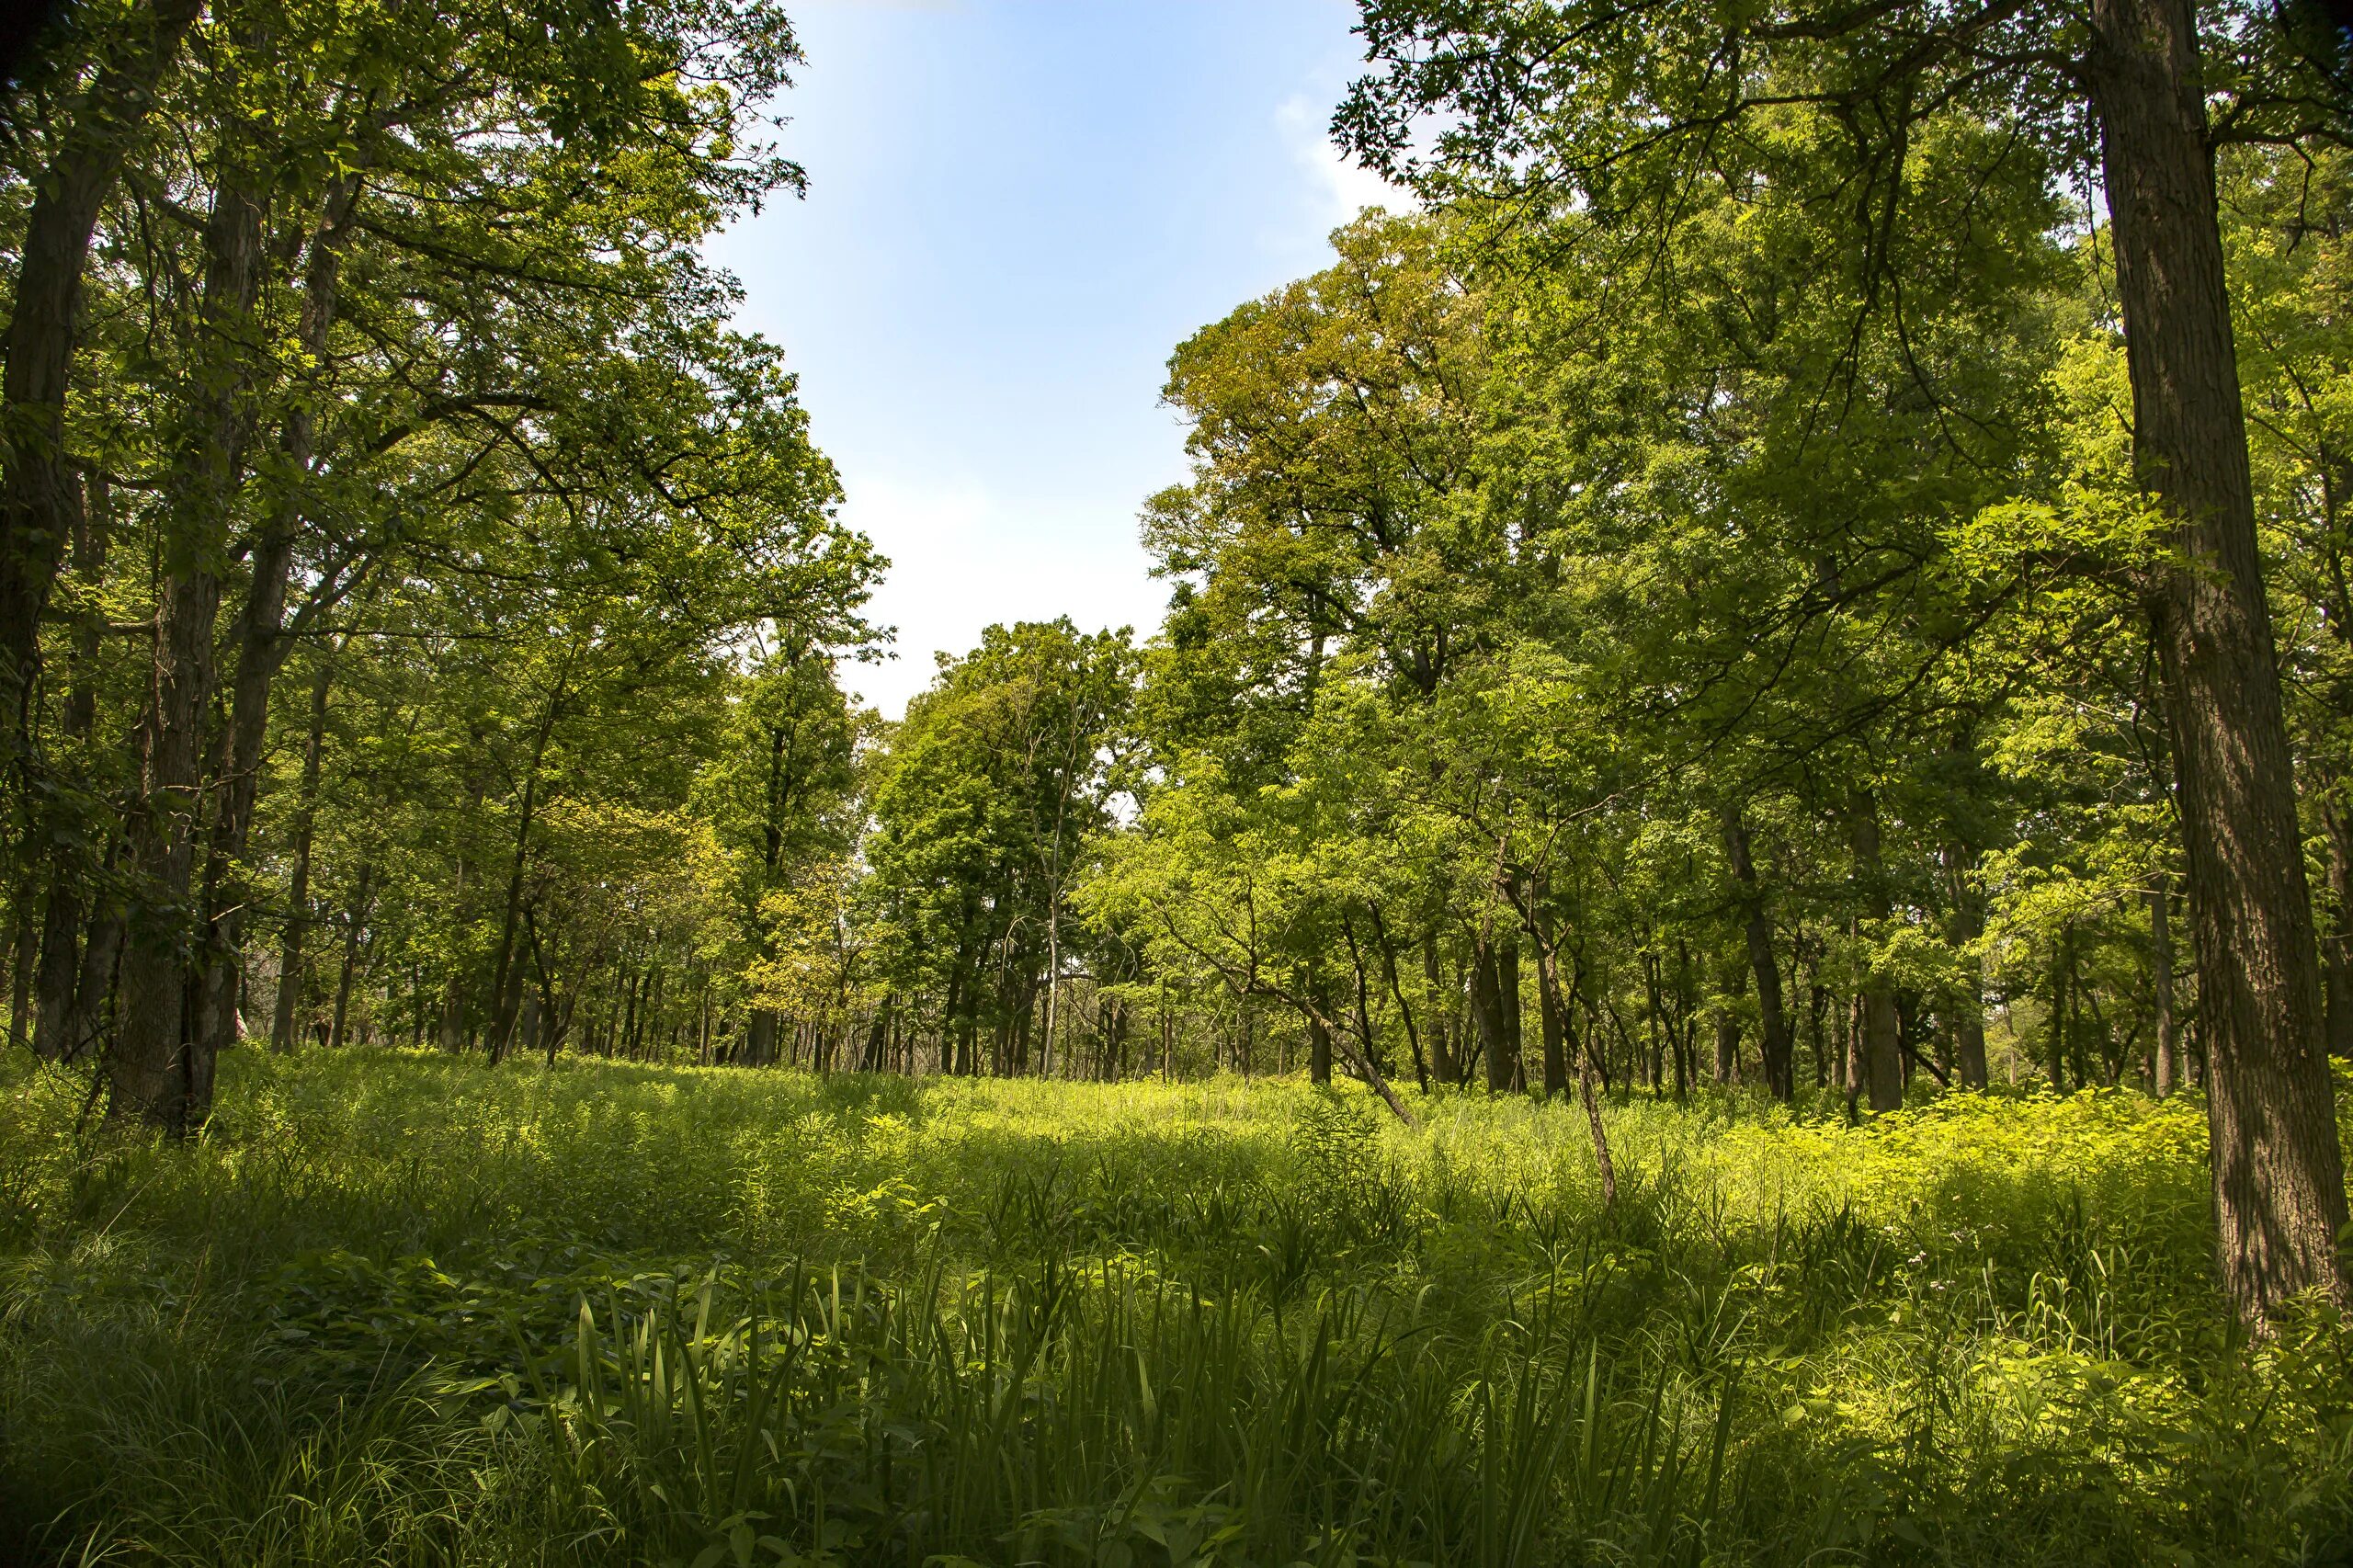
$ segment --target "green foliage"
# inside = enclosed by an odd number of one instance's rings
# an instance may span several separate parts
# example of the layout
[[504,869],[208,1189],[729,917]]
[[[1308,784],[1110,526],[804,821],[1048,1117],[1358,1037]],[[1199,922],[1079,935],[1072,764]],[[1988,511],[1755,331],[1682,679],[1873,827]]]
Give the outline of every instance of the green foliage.
[[1449,1095],[1421,1100],[1419,1131],[1379,1113],[1361,1091],[1219,1079],[1171,1087],[765,1074],[587,1063],[492,1072],[433,1056],[357,1052],[295,1062],[241,1054],[211,1133],[180,1148],[75,1133],[55,1075],[18,1069],[8,1085],[12,1219],[0,1289],[0,1497],[12,1529],[69,1561],[174,1563],[1044,1563],[2320,1562],[2353,1547],[2353,1348],[2328,1313],[2305,1314],[2259,1347],[2238,1341],[2211,1285],[2200,1112],[2122,1093],[1956,1096],[1858,1129],[1742,1100],[1612,1107],[1621,1199],[1605,1211],[1570,1108]]

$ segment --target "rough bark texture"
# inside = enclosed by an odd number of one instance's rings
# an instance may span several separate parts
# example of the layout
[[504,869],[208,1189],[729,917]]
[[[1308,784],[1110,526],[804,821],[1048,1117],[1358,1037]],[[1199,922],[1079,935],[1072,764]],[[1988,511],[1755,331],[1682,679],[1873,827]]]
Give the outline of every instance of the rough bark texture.
[[[242,875],[258,789],[271,691],[289,648],[283,623],[290,566],[301,519],[301,497],[290,481],[307,471],[313,456],[313,424],[306,398],[298,395],[284,422],[279,447],[290,483],[252,541],[248,591],[235,628],[237,656],[204,886],[205,930],[190,984],[199,1003],[193,1027],[196,1051],[206,1061],[236,1043],[244,911],[251,900]],[[313,364],[324,361],[336,305],[340,255],[360,186],[348,175],[334,183],[325,198],[322,225],[312,244],[296,338],[302,353]]]
[[185,954],[195,934],[193,872],[202,791],[206,719],[214,682],[214,642],[230,512],[239,480],[244,428],[244,394],[260,354],[252,327],[263,266],[264,183],[233,157],[221,177],[205,235],[207,267],[190,392],[194,417],[185,458],[176,466],[161,562],[164,575],[146,722],[148,763],[142,795],[125,827],[131,869],[136,888],[123,963],[119,1026],[109,1062],[112,1109],[180,1134],[202,1123],[210,1108],[213,1059],[192,1034]]
[[2318,959],[2257,538],[2192,9],[2187,0],[2094,0],[2086,79],[2097,112],[2134,409],[2135,466],[2142,484],[2171,517],[2180,562],[2153,585],[2150,606],[2172,733],[2207,1068],[2220,1272],[2243,1316],[2259,1321],[2285,1298],[2315,1286],[2349,1300],[2339,1240],[2347,1221],[2347,1196],[2326,1062]]

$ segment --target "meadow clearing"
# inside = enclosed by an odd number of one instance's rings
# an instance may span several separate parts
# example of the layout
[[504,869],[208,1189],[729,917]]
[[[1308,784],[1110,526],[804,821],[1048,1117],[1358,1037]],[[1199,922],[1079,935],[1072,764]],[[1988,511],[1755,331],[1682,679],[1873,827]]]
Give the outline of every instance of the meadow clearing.
[[0,1319],[0,1512],[22,1560],[77,1563],[1101,1563],[2324,1562],[2353,1554],[2353,1373],[2345,1335],[2316,1312],[2250,1346],[2213,1288],[2201,1113],[2191,1096],[1957,1095],[1857,1130],[1730,1096],[1611,1107],[1620,1196],[1602,1206],[1582,1119],[1565,1106],[1456,1094],[1417,1100],[1421,1129],[1396,1125],[1361,1091],[1229,1077],[1182,1085],[911,1079],[568,1062],[551,1070],[374,1051],[284,1059],[243,1051],[206,1136],[171,1147],[78,1122],[69,1080],[17,1063],[6,1085]]

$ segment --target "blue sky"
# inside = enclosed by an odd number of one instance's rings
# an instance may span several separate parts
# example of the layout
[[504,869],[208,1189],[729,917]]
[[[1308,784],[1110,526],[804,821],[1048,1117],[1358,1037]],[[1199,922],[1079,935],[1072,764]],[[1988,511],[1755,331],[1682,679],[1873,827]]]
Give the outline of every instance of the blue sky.
[[715,242],[710,255],[744,280],[743,324],[776,338],[798,370],[816,438],[843,472],[847,517],[895,562],[871,612],[899,629],[896,662],[850,672],[846,681],[892,716],[932,677],[934,650],[966,651],[987,623],[1069,614],[1083,626],[1155,627],[1165,597],[1136,542],[1136,514],[1148,494],[1184,476],[1181,425],[1157,400],[1175,344],[1243,301],[1323,265],[1328,232],[1368,202],[1403,202],[1329,147],[1324,126],[1358,61],[1351,0],[802,0],[792,11],[809,62],[781,103],[783,148],[809,170],[808,199],[777,202]]

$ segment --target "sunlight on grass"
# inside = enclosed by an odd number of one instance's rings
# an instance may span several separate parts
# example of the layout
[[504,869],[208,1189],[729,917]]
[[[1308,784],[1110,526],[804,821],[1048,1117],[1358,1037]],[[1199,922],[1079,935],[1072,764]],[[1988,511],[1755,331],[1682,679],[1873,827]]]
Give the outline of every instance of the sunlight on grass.
[[1172,1085],[842,1077],[588,1064],[497,1070],[424,1054],[272,1059],[243,1051],[211,1132],[177,1151],[82,1133],[63,1082],[19,1070],[7,1085],[0,1448],[8,1511],[63,1561],[196,1563],[1308,1562],[2318,1562],[2353,1544],[2353,1385],[2343,1340],[2315,1316],[2257,1352],[2234,1344],[2212,1285],[2200,1108],[2108,1092],[2055,1099],[1957,1096],[1860,1130],[1740,1101],[1615,1107],[1622,1198],[1603,1211],[1580,1119],[1566,1108],[1454,1096],[1425,1101],[1418,1131],[1376,1117],[1362,1092],[1231,1079]]

